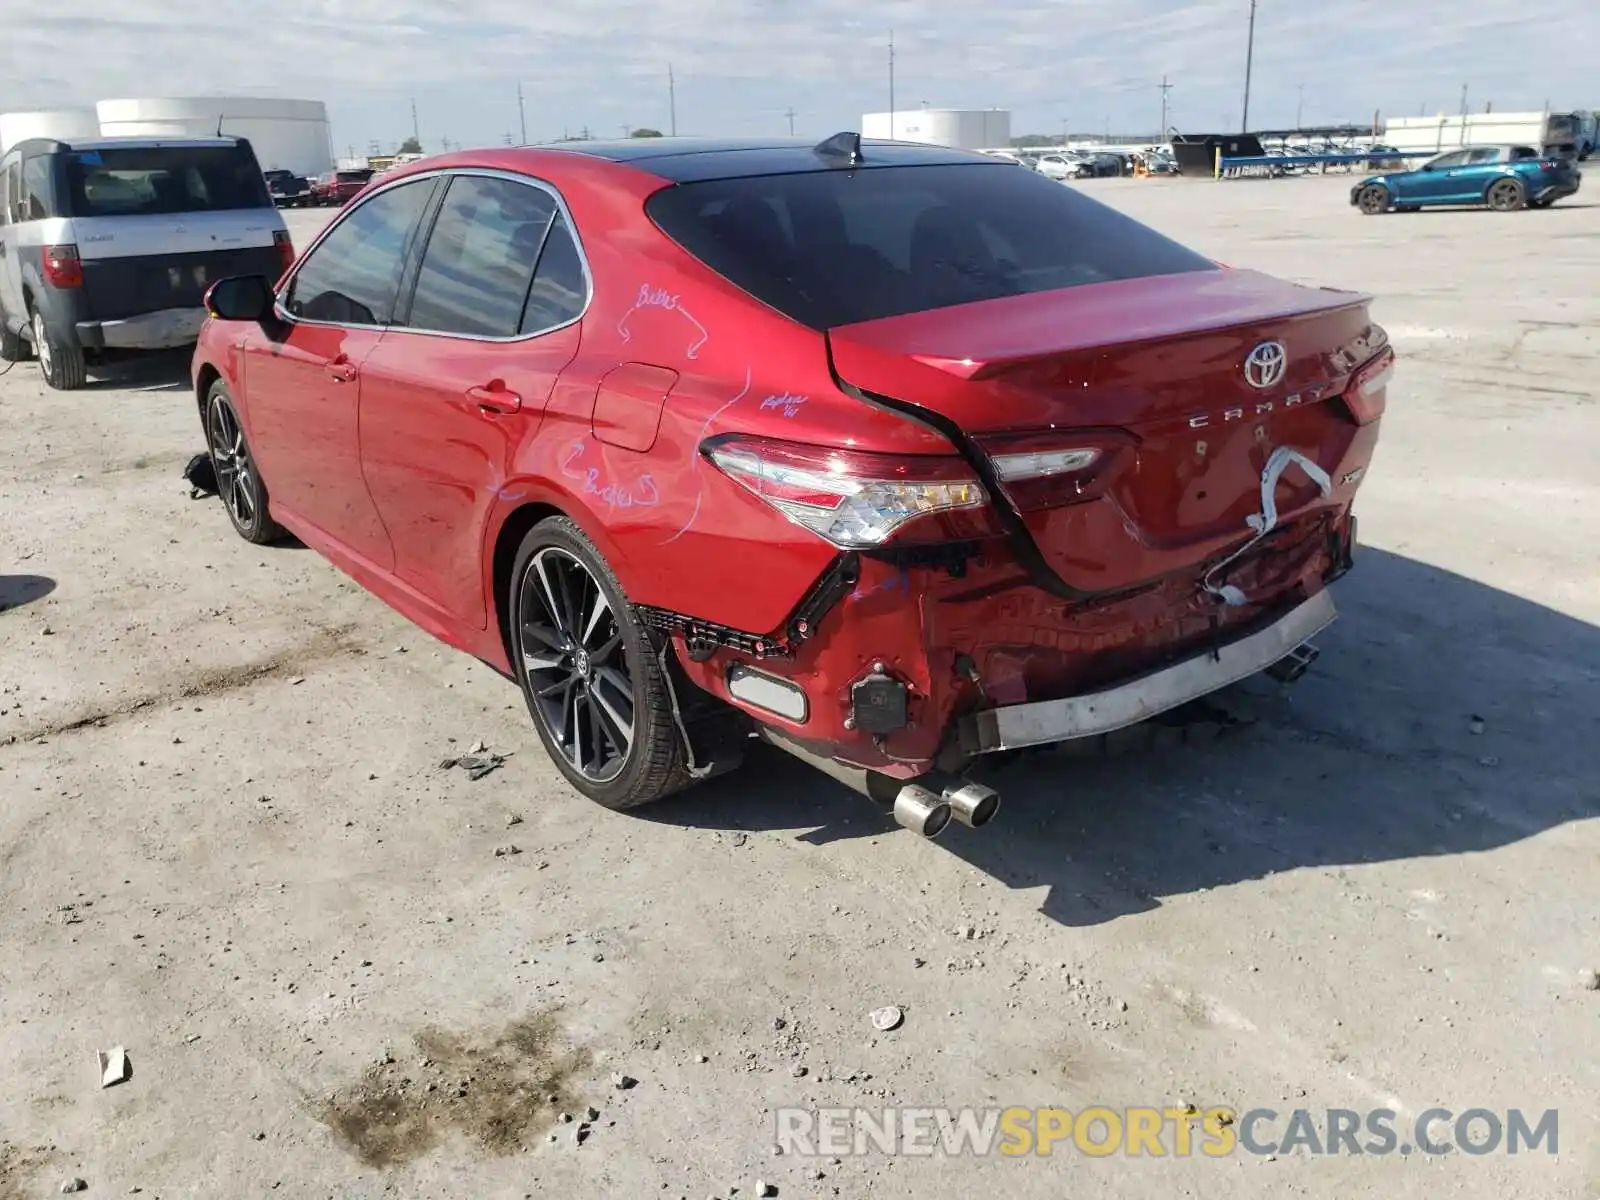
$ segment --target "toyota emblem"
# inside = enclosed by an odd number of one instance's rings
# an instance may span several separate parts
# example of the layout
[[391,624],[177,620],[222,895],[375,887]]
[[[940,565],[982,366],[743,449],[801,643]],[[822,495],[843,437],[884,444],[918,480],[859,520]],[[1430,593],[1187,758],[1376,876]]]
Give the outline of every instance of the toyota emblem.
[[1256,345],[1245,359],[1244,374],[1247,382],[1253,387],[1259,389],[1271,388],[1281,381],[1286,372],[1287,362],[1287,351],[1281,342],[1269,341]]

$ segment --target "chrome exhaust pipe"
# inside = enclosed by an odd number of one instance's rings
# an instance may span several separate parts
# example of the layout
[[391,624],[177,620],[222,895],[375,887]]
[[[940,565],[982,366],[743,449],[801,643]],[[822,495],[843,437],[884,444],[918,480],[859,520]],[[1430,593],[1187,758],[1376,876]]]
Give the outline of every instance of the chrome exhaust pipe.
[[1304,643],[1292,650],[1283,658],[1266,668],[1266,675],[1281,683],[1292,683],[1300,679],[1319,656],[1320,652],[1312,643]]
[[999,795],[988,788],[939,772],[930,772],[910,781],[899,780],[871,769],[837,761],[816,752],[770,727],[759,729],[760,738],[880,805],[889,807],[897,823],[925,837],[935,838],[947,827],[953,816],[974,829],[988,822],[998,809]]
[[939,795],[913,781],[904,785],[896,795],[893,806],[893,818],[902,826],[926,838],[936,838],[948,825],[952,815],[952,806]]
[[984,785],[968,781],[956,780],[943,789],[942,797],[949,806],[953,817],[969,828],[979,828],[987,824],[997,814],[1000,804],[1000,796],[995,790]]

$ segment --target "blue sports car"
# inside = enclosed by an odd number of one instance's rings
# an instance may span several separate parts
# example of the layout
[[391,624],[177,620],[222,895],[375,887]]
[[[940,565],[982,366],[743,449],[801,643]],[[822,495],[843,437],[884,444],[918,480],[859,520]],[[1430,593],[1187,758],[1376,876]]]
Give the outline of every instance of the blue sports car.
[[1469,146],[1443,153],[1413,170],[1380,174],[1368,177],[1351,190],[1350,202],[1368,216],[1394,210],[1405,212],[1432,206],[1486,206],[1497,211],[1513,211],[1528,207],[1543,208],[1578,191],[1582,175],[1573,160],[1547,155],[1532,147],[1516,145],[1497,146]]

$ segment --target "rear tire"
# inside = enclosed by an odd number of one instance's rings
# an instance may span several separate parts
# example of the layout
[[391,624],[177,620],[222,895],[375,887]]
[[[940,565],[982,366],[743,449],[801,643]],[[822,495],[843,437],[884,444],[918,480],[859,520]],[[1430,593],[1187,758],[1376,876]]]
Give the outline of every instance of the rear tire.
[[87,366],[83,350],[74,338],[63,338],[51,330],[42,311],[35,309],[32,319],[34,352],[38,359],[42,376],[49,387],[56,390],[75,390],[84,386],[87,381]]
[[661,799],[690,783],[683,735],[674,716],[671,688],[651,636],[636,618],[611,568],[580,528],[566,517],[549,517],[526,535],[515,559],[506,603],[511,627],[512,664],[542,743],[554,764],[577,791],[607,809],[626,810]]
[[1358,197],[1358,207],[1364,215],[1379,215],[1387,211],[1390,205],[1390,194],[1387,188],[1380,184],[1372,184],[1363,188]]
[[1491,209],[1498,212],[1508,212],[1517,211],[1525,207],[1527,203],[1526,189],[1519,179],[1503,178],[1494,182],[1489,188],[1486,195],[1486,202]]

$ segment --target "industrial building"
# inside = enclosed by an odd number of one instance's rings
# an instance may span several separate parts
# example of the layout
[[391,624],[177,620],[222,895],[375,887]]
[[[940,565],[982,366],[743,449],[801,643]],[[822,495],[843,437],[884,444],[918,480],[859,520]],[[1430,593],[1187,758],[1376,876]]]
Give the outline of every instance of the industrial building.
[[93,108],[0,114],[0,150],[25,138],[48,137],[64,140],[104,137],[211,137],[220,134],[249,140],[263,170],[284,168],[309,177],[334,169],[331,130],[325,106],[321,101],[251,97],[104,99]]
[[964,109],[919,107],[903,111],[864,114],[861,133],[864,137],[914,142],[972,150],[1009,146],[1011,137],[1011,113],[1006,109]]

